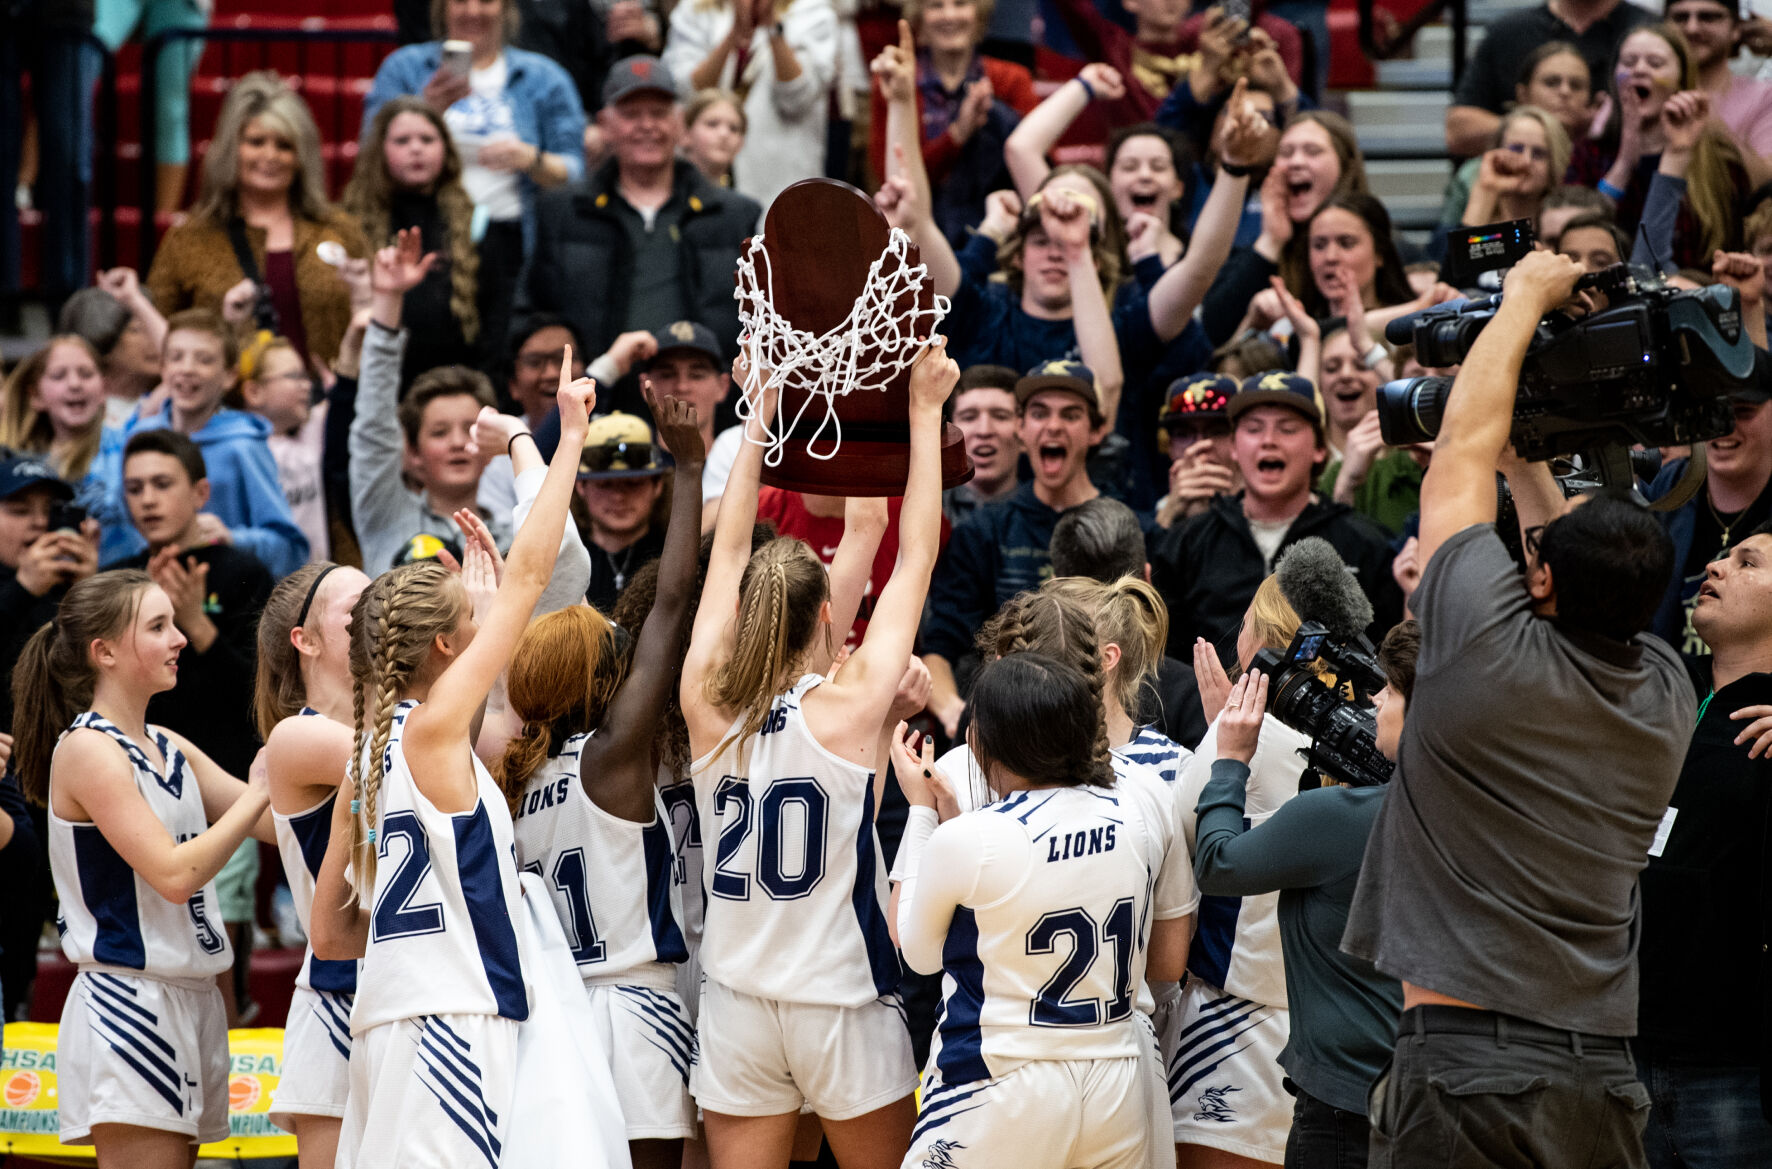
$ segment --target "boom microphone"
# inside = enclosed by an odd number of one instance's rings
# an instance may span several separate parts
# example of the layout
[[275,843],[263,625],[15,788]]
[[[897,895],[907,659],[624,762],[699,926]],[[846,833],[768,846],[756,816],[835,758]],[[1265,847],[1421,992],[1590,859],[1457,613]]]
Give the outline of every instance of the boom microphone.
[[1323,538],[1314,536],[1300,539],[1283,553],[1276,569],[1279,589],[1303,621],[1321,623],[1336,640],[1357,642],[1374,619],[1373,607],[1353,574],[1331,544]]

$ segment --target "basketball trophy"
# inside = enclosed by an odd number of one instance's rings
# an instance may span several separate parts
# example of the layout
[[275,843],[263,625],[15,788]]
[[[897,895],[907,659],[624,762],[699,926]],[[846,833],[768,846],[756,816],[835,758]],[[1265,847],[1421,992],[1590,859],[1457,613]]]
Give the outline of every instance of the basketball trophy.
[[[736,281],[748,368],[736,410],[742,420],[759,411],[766,388],[778,390],[773,418],[761,418],[765,450],[761,482],[778,488],[833,496],[895,496],[903,493],[909,464],[908,386],[912,364],[947,312],[947,299],[937,296],[916,247],[902,230],[889,227],[883,215],[861,191],[837,180],[814,178],[791,184],[771,203],[761,234],[750,238],[739,256]],[[957,428],[944,423],[941,462],[944,489],[968,481],[973,473]]]

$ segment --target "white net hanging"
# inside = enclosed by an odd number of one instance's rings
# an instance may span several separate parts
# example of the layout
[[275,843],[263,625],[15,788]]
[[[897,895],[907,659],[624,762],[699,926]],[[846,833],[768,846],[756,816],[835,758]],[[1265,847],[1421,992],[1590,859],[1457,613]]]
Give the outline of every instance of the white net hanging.
[[[901,229],[892,228],[886,247],[871,265],[864,286],[844,321],[820,336],[795,327],[775,310],[772,264],[760,233],[738,259],[736,297],[744,333],[748,370],[735,411],[742,422],[758,412],[766,388],[777,389],[775,419],[761,418],[766,466],[779,466],[785,445],[816,397],[823,400],[824,416],[807,440],[807,454],[824,461],[836,456],[841,444],[841,422],[835,404],[837,397],[859,390],[884,391],[916,358],[921,348],[916,339],[932,337],[949,308],[949,300],[936,294],[931,307],[899,312],[900,298],[915,298],[930,278],[926,265],[909,263],[910,238]],[[785,390],[799,390],[805,394],[792,418],[785,415]],[[829,451],[822,453],[813,445],[831,429]]]

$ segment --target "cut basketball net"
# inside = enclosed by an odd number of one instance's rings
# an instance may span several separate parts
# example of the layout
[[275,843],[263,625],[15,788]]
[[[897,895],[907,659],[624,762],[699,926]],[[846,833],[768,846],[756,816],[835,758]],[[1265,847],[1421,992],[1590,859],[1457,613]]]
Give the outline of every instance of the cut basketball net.
[[[795,327],[774,309],[773,267],[761,233],[753,237],[738,261],[736,297],[744,330],[747,367],[736,412],[741,420],[757,415],[764,434],[765,465],[780,466],[785,446],[815,397],[824,399],[824,417],[806,441],[808,455],[821,461],[833,458],[841,447],[842,425],[835,406],[837,397],[859,390],[884,391],[913,363],[948,311],[948,299],[934,294],[929,307],[921,307],[921,294],[930,277],[926,265],[909,263],[910,239],[901,229],[893,228],[884,251],[872,262],[862,291],[843,322],[820,336]],[[761,418],[760,409],[765,389],[777,390],[775,419]],[[791,419],[785,418],[785,390],[799,390],[805,395]],[[828,453],[814,448],[829,427],[832,432]]]

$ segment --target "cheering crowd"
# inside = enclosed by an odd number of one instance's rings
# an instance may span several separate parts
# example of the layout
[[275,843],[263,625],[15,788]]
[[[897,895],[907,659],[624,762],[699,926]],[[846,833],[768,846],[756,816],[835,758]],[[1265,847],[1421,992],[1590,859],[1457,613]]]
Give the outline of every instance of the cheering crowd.
[[[7,1020],[27,1018],[47,924],[78,972],[59,1019],[60,1134],[113,1166],[182,1168],[227,1126],[227,1028],[254,1021],[254,944],[303,945],[272,1120],[297,1135],[301,1166],[610,1164],[693,1169],[1028,1167],[1772,1166],[1772,852],[1772,384],[1764,379],[1772,253],[1772,84],[1752,75],[1772,29],[1716,0],[1550,0],[1492,23],[1453,96],[1444,132],[1456,169],[1427,244],[1394,231],[1349,122],[1325,107],[1328,35],[1321,5],[1050,2],[1064,29],[1040,31],[1026,2],[912,0],[884,17],[824,1],[438,0],[394,5],[408,40],[376,70],[349,184],[327,191],[320,132],[300,91],[271,71],[232,82],[186,206],[145,271],[85,272],[83,228],[47,232],[43,286],[57,331],[8,371],[0,398],[0,881],[0,982]],[[825,174],[858,180],[950,306],[908,377],[909,476],[891,500],[826,496],[761,484],[773,390],[736,409],[752,370],[732,283],[741,248],[788,185]],[[1761,364],[1729,401],[1733,429],[1705,445],[1636,452],[1635,483],[1575,495],[1509,444],[1520,369],[1540,318],[1603,307],[1580,278],[1627,262],[1682,289],[1724,285]],[[1305,671],[1367,707],[1387,783],[1322,767],[1308,735],[1276,717],[1276,666],[1310,623],[1370,650],[1369,685],[1322,660]],[[25,0],[7,76],[30,71],[44,138],[62,41],[93,26],[91,5]],[[1499,288],[1501,304],[1460,365],[1426,367],[1388,323]],[[1387,446],[1379,386],[1426,374],[1456,379],[1434,440]],[[1502,220],[1529,220],[1539,246],[1499,279],[1456,268],[1447,237]],[[163,84],[158,162],[168,211],[183,198],[188,110]],[[944,424],[962,434],[971,480],[942,489]],[[569,1118],[524,1110],[541,1085],[587,1103]],[[1054,77],[1045,35],[1088,60]],[[97,0],[100,37],[131,32]],[[38,195],[62,181],[46,148]]]

